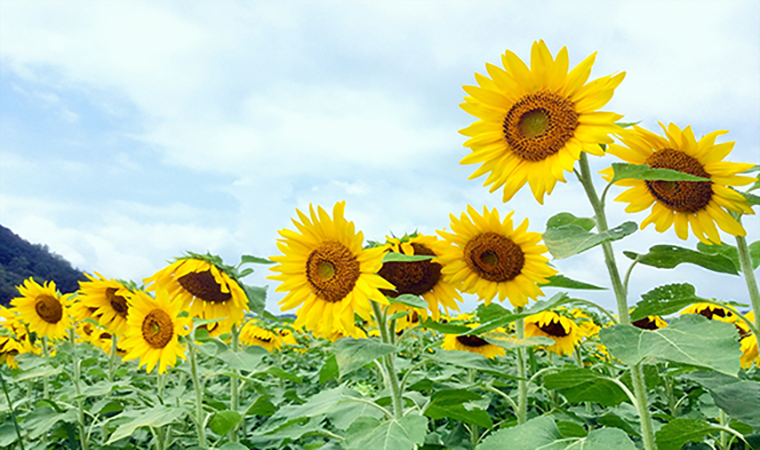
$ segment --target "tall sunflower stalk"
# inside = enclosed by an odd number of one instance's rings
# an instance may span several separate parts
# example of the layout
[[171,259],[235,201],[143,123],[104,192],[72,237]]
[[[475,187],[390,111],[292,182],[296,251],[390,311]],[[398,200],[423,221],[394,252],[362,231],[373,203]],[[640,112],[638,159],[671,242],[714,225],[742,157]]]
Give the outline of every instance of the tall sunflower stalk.
[[736,236],[737,248],[739,256],[740,267],[748,289],[750,299],[755,318],[755,327],[760,330],[760,293],[754,273],[752,262],[747,242],[745,236]]
[[[654,432],[647,402],[642,367],[638,364],[630,367],[636,403],[636,407],[640,418],[643,442],[645,450],[655,450]],[[631,325],[631,321],[627,301],[627,293],[620,276],[612,246],[609,241],[604,241],[602,245],[606,265],[616,299],[618,311],[619,323],[625,325]],[[603,204],[600,200],[594,187],[587,157],[585,153],[580,154],[580,172],[575,172],[585,191],[595,213],[596,225],[600,234],[609,229]]]
[[[387,376],[388,386],[391,392],[392,405],[394,418],[399,419],[403,416],[403,403],[402,394],[395,368],[395,353],[383,356],[381,365]],[[393,344],[391,336],[393,329],[389,331],[387,317],[380,304],[374,301],[371,301],[373,312],[375,316],[383,343],[388,344]]]
[[73,327],[69,329],[69,337],[72,350],[71,351],[73,370],[73,380],[77,399],[79,434],[81,449],[84,450],[89,450],[89,445],[86,431],[83,399],[81,397],[81,389],[80,385],[81,371],[80,361],[77,353],[75,329]]

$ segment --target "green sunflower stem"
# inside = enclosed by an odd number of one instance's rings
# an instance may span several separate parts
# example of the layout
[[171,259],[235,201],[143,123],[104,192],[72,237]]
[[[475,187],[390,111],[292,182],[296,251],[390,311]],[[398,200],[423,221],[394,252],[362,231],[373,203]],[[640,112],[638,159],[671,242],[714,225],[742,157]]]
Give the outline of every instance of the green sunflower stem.
[[[518,407],[516,412],[518,425],[524,424],[527,420],[527,393],[528,385],[526,363],[525,353],[526,349],[520,346],[517,350],[518,376]],[[525,332],[524,319],[521,318],[515,322],[516,328],[516,332],[518,341],[525,338]],[[518,313],[521,312],[522,308],[517,308]]]
[[742,236],[736,236],[737,248],[739,257],[740,265],[748,290],[753,311],[755,315],[755,324],[758,329],[760,329],[760,293],[754,273],[751,257],[746,239]]
[[78,420],[80,444],[82,450],[89,450],[89,445],[86,430],[83,399],[80,397],[81,393],[80,381],[81,375],[81,367],[76,348],[76,339],[75,330],[73,327],[69,329],[69,337],[72,348],[71,353],[73,368],[73,380],[77,399],[76,400],[78,411]]
[[[635,396],[637,401],[636,405],[640,418],[643,442],[645,450],[656,450],[652,423],[646,397],[646,390],[643,378],[643,372],[640,365],[635,365],[630,368]],[[606,264],[617,302],[619,321],[621,325],[631,325],[627,302],[627,294],[626,289],[622,282],[611,243],[607,241],[602,243]],[[586,153],[581,151],[579,163],[580,169],[580,174],[576,173],[594,210],[597,228],[600,233],[607,231],[608,227],[604,207],[595,190]]]
[[[234,376],[230,376],[231,396],[231,404],[230,409],[233,411],[238,412],[239,408],[239,395],[238,388],[239,390],[238,379]],[[231,339],[232,351],[236,353],[239,352],[239,332],[237,324],[233,324],[231,331]],[[238,426],[235,426],[229,433],[229,438],[231,442],[238,442]],[[233,369],[233,373],[238,376],[239,372],[237,369]]]
[[109,364],[108,379],[109,383],[113,382],[117,365],[116,361],[117,351],[117,343],[118,339],[116,335],[112,334],[111,338],[112,342],[109,359]]
[[2,370],[0,370],[0,383],[6,399],[15,430],[17,436],[20,450],[24,450],[23,438],[22,437],[18,423],[16,412],[10,397],[7,386],[5,382],[5,379],[2,373]]
[[[391,395],[394,417],[400,419],[403,415],[403,403],[402,395],[394,363],[395,353],[382,357],[383,364],[388,376],[388,386],[391,392]],[[376,301],[370,301],[377,321],[382,341],[387,344],[392,344],[388,329],[388,325],[386,316],[383,312],[381,307]]]
[[190,360],[192,377],[196,400],[196,424],[199,443],[200,447],[207,447],[207,443],[205,433],[205,416],[204,418],[202,399],[203,401],[203,395],[198,375],[198,368],[196,350],[197,352],[194,341],[194,334],[193,332],[188,340],[188,349]]
[[[480,435],[479,426],[472,424],[470,426],[470,430],[471,444],[473,449],[475,449],[479,442]],[[471,387],[475,385],[475,369],[468,369],[468,383]]]
[[[49,381],[47,376],[43,376],[43,397],[46,401],[50,399],[49,388]],[[47,337],[43,335],[41,339],[42,345],[43,355],[46,361],[50,357],[49,350],[47,343]]]

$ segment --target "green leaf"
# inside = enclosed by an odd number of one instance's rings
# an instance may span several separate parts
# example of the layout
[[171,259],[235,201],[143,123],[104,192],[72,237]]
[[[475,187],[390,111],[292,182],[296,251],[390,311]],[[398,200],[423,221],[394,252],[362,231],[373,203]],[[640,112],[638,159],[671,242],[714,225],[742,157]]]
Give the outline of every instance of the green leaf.
[[407,255],[402,253],[396,252],[386,252],[383,258],[382,263],[395,262],[413,262],[418,261],[429,260],[436,257],[435,255]]
[[602,287],[579,281],[577,281],[562,275],[555,275],[548,278],[549,282],[545,284],[539,284],[539,286],[544,287],[553,287],[570,289],[589,290],[606,290],[609,288]]
[[14,382],[18,382],[31,379],[42,377],[51,377],[57,375],[63,371],[63,367],[55,367],[51,365],[46,365],[44,366],[39,366],[27,371],[22,372],[13,377]]
[[379,419],[384,418],[384,413],[377,408],[369,404],[361,402],[353,401],[345,398],[332,408],[330,412],[326,415],[332,425],[340,430],[346,430],[358,417],[369,416]]
[[543,311],[548,309],[552,309],[569,300],[567,294],[562,292],[556,294],[549,299],[544,301],[539,301],[529,308],[520,313],[513,313],[508,310],[501,308],[501,316],[490,315],[492,319],[469,331],[467,334],[478,335],[507,325],[518,320]]
[[360,417],[353,422],[346,432],[345,437],[348,450],[412,450],[416,445],[423,445],[427,431],[427,417],[409,414],[399,419],[381,421],[373,417]]
[[281,407],[274,415],[273,418],[280,418],[293,419],[305,417],[313,417],[326,414],[332,411],[341,400],[349,397],[351,393],[357,394],[350,390],[344,384],[334,388],[321,391],[315,395],[307,399],[306,403],[299,405],[289,405]]
[[337,361],[334,354],[326,358],[324,364],[320,370],[319,375],[319,383],[324,383],[328,381],[338,377],[340,373]]
[[740,192],[745,198],[750,206],[755,206],[760,205],[760,196],[755,195],[748,192]]
[[262,359],[269,353],[261,347],[255,346],[251,346],[240,352],[226,351],[216,355],[216,358],[226,363],[230,368],[240,370],[252,372],[258,372],[262,367]]
[[130,436],[137,428],[145,426],[158,427],[171,423],[185,414],[183,409],[165,406],[159,406],[153,408],[136,410],[125,412],[112,419],[109,423],[119,423],[119,426],[109,438],[106,444],[110,444],[123,438]]
[[561,226],[557,228],[548,228],[543,235],[543,239],[549,251],[555,259],[562,259],[577,254],[581,253],[605,242],[619,240],[637,231],[638,227],[635,222],[626,222],[616,227],[600,233],[591,233],[580,226],[574,224]]
[[658,450],[679,450],[683,448],[684,444],[691,442],[702,442],[704,437],[717,431],[711,424],[702,420],[686,418],[676,418],[658,430],[655,435]]
[[430,403],[425,410],[425,415],[433,419],[449,418],[491,429],[493,425],[491,418],[485,410],[473,407],[468,409],[465,403],[483,399],[480,395],[470,391],[462,389],[442,389],[435,392],[430,399]]
[[552,339],[540,336],[518,339],[514,335],[498,332],[488,332],[480,335],[480,337],[489,343],[507,349],[521,348],[539,346],[539,345],[548,346],[554,345],[555,342]]
[[248,408],[245,413],[246,416],[252,415],[261,416],[271,416],[278,410],[269,400],[270,395],[260,395]]
[[356,339],[348,337],[342,338],[335,342],[332,347],[337,361],[341,377],[342,377],[370,363],[379,357],[390,354],[398,350],[394,345],[383,343],[373,339]]
[[403,294],[395,298],[388,297],[390,304],[395,304],[399,303],[411,307],[415,308],[428,309],[428,303],[423,299],[418,296],[410,294]]
[[74,408],[64,412],[58,412],[51,408],[45,407],[34,409],[31,413],[26,416],[23,421],[23,428],[31,431],[28,432],[28,438],[34,440],[48,433],[58,422],[73,423],[77,422],[77,412]]
[[249,450],[249,448],[237,442],[227,442],[218,449],[221,450]]
[[241,255],[241,264],[251,263],[256,264],[266,264],[268,265],[275,264],[275,262],[267,258],[264,258],[251,255]]
[[647,254],[639,254],[628,251],[623,251],[624,255],[631,259],[637,259],[640,264],[646,265],[658,268],[672,269],[680,264],[687,263],[694,264],[704,268],[715,272],[733,274],[738,274],[737,267],[732,260],[723,255],[717,254],[709,254],[702,249],[696,251],[673,245],[656,245],[651,247]]
[[453,350],[451,351],[442,351],[438,352],[434,355],[429,355],[430,359],[438,363],[449,364],[468,369],[474,369],[478,371],[484,371],[496,376],[515,379],[516,377],[511,376],[504,373],[503,367],[498,363],[479,354],[463,351]]
[[571,438],[563,437],[553,419],[543,416],[529,420],[525,424],[510,428],[503,428],[487,437],[476,450],[502,450],[506,449],[515,450],[602,450],[634,450],[637,448],[624,431],[614,428],[601,428],[593,430],[585,437]]
[[16,431],[15,427],[12,423],[5,423],[2,425],[0,425],[0,446],[5,447],[10,445],[16,441],[18,437]]
[[577,423],[569,421],[557,421],[556,424],[559,431],[561,435],[565,438],[582,438],[588,436],[588,431],[581,425]]
[[644,330],[628,325],[617,325],[602,329],[599,333],[602,343],[606,346],[611,354],[630,366],[636,365],[648,358],[674,362],[711,369],[729,375],[736,375],[739,370],[739,357],[741,353],[735,326],[731,324],[717,321],[711,321],[700,315],[688,314],[672,320],[669,326],[655,331]]
[[686,307],[694,303],[698,303],[704,301],[704,299],[696,295],[696,288],[690,284],[686,283],[680,283],[660,286],[642,295],[642,301],[637,304],[631,316],[631,321],[636,321],[644,318],[648,316],[665,316],[677,312]]
[[255,313],[257,315],[262,315],[265,313],[267,290],[268,286],[260,287],[241,284],[248,298],[248,306],[251,312]]
[[546,226],[547,228],[556,228],[568,225],[577,225],[587,231],[591,231],[596,225],[594,220],[590,218],[579,218],[568,212],[563,212],[555,215],[548,219]]
[[209,428],[216,434],[221,436],[225,435],[241,422],[242,417],[237,411],[229,410],[223,410],[215,413],[209,423]]
[[558,391],[571,403],[590,402],[596,402],[606,406],[615,406],[629,399],[620,386],[606,376],[594,371],[571,366],[560,371],[544,376],[544,386]]
[[745,380],[734,383],[715,387],[709,390],[716,405],[722,409],[732,418],[747,424],[760,431],[760,382]]
[[623,179],[631,179],[651,181],[679,181],[706,182],[712,181],[710,179],[697,176],[671,169],[659,168],[653,168],[646,164],[637,165],[622,163],[612,163],[614,174],[611,184]]
[[[739,260],[738,249],[735,247],[725,243],[719,244],[707,245],[701,242],[697,244],[698,251],[708,254],[712,257],[725,257],[731,260],[737,271],[741,272],[741,265]],[[753,269],[757,269],[760,264],[760,241],[756,241],[748,245],[750,255],[752,262]]]
[[470,328],[465,326],[447,323],[445,324],[433,321],[429,316],[421,325],[421,327],[430,329],[446,334],[462,334],[470,330]]

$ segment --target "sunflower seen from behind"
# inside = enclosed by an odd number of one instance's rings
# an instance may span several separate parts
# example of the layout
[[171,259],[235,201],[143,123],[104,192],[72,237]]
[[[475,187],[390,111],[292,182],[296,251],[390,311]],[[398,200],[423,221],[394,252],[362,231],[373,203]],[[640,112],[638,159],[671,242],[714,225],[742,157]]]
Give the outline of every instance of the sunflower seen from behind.
[[481,164],[469,179],[488,174],[483,186],[489,186],[491,192],[503,187],[503,201],[507,203],[527,182],[537,202],[543,203],[544,194],[550,194],[558,181],[565,182],[564,172],[571,172],[581,153],[586,152],[601,156],[603,152],[599,145],[614,142],[609,135],[621,129],[614,123],[623,117],[615,113],[597,111],[610,100],[616,87],[623,81],[624,73],[603,77],[587,83],[596,54],[591,55],[570,71],[567,48],[563,47],[554,59],[543,40],[532,45],[530,68],[508,49],[502,56],[503,68],[485,64],[490,78],[479,74],[474,75],[479,86],[463,86],[468,95],[460,107],[479,120],[459,132],[471,138],[463,144],[473,151],[461,160],[460,164]]
[[299,220],[292,219],[297,231],[285,229],[279,231],[278,247],[283,254],[269,258],[279,264],[269,269],[279,274],[267,277],[282,282],[275,291],[288,293],[280,302],[281,310],[289,310],[300,306],[294,326],[302,326],[322,337],[332,339],[337,336],[348,336],[359,337],[365,334],[355,325],[354,313],[368,321],[372,313],[371,301],[389,304],[380,289],[394,289],[393,285],[377,274],[382,265],[384,249],[380,247],[363,249],[363,233],[355,231],[354,224],[344,218],[345,202],[339,202],[334,205],[332,219],[321,206],[315,210],[310,204],[308,216],[297,209]]
[[553,311],[548,310],[524,318],[525,328],[525,338],[537,336],[547,337],[554,340],[555,344],[550,346],[545,347],[547,351],[560,355],[571,355],[584,336],[583,332],[575,322],[566,316]]
[[121,358],[125,361],[139,359],[138,367],[146,366],[146,370],[149,374],[158,364],[158,374],[166,373],[167,367],[174,367],[178,358],[185,359],[185,344],[181,344],[178,340],[179,336],[186,336],[191,330],[192,322],[190,318],[184,318],[178,317],[183,310],[182,302],[171,299],[166,291],[157,288],[154,298],[142,291],[137,291],[128,298],[130,313],[127,320],[128,324],[125,335],[119,342],[119,347],[124,350],[126,354]]
[[40,337],[45,337],[53,341],[66,338],[69,329],[73,325],[68,310],[71,294],[61,295],[57,292],[55,282],[49,281],[41,285],[30,277],[17,287],[22,296],[12,299],[11,303],[18,313],[20,320],[28,325],[30,331],[35,333]]
[[192,255],[179,259],[150,277],[144,279],[145,284],[150,283],[145,289],[149,291],[165,290],[172,299],[176,299],[182,303],[184,309],[188,311],[191,317],[198,317],[204,319],[225,319],[217,322],[208,324],[208,330],[212,336],[216,337],[231,330],[233,324],[239,324],[248,310],[248,300],[244,291],[237,281],[215,264],[197,255]]
[[[396,287],[392,290],[380,290],[386,295],[393,298],[406,294],[421,296],[427,303],[433,319],[437,321],[440,316],[440,309],[444,308],[446,315],[451,310],[459,311],[458,303],[463,301],[462,297],[454,287],[441,276],[441,271],[443,267],[439,262],[430,260],[418,261],[392,261],[383,263],[378,274]],[[402,238],[388,237],[384,247],[386,252],[399,253],[404,255],[441,256],[448,250],[450,244],[433,236],[415,233],[410,236],[406,236]],[[417,314],[424,314],[423,321],[427,318],[427,314],[417,310]]]
[[77,310],[81,316],[88,311],[93,319],[97,320],[100,325],[105,327],[113,334],[119,336],[123,334],[126,328],[128,311],[127,297],[133,292],[120,282],[113,279],[107,279],[95,271],[97,278],[85,273],[89,281],[80,281],[79,295],[76,299],[80,305]]
[[259,346],[264,348],[271,353],[279,349],[283,344],[283,339],[278,333],[259,326],[256,320],[249,320],[241,329],[239,339],[242,344],[248,346]]
[[443,265],[442,273],[445,280],[465,293],[476,294],[488,304],[498,295],[499,302],[507,298],[514,307],[521,307],[527,304],[530,298],[535,299],[544,294],[536,283],[548,283],[547,278],[558,272],[548,265],[548,258],[542,254],[548,251],[545,245],[538,245],[542,238],[540,233],[526,231],[529,223],[526,218],[516,229],[513,224],[511,211],[502,221],[496,208],[490,211],[484,206],[482,215],[478,213],[472,206],[468,205],[467,214],[462,213],[459,220],[451,213],[450,232],[438,230],[438,234],[453,245],[438,259]]
[[[740,358],[740,364],[742,369],[749,369],[752,367],[753,363],[760,367],[760,354],[758,351],[758,340],[756,335],[750,332],[746,324],[743,324],[746,331],[743,335],[740,332],[740,341],[742,354]],[[754,311],[750,311],[744,316],[750,321],[754,322],[755,318],[755,314]]]
[[[651,213],[640,223],[641,230],[651,224],[655,224],[655,230],[662,233],[673,227],[677,236],[683,240],[687,240],[690,230],[704,244],[721,243],[719,228],[732,236],[746,236],[743,226],[728,213],[754,214],[745,197],[731,188],[752,183],[757,178],[737,175],[755,166],[749,163],[735,163],[722,160],[733,150],[734,142],[715,144],[715,139],[728,131],[714,131],[697,140],[689,126],[683,129],[672,123],[667,126],[660,124],[665,133],[663,137],[636,126],[631,130],[621,130],[618,134],[623,145],[609,145],[608,152],[631,164],[645,164],[653,168],[669,169],[704,178],[710,181],[651,181],[628,179],[619,180],[614,184],[630,188],[615,197],[616,201],[628,203],[625,211],[629,213],[641,212],[651,207]],[[613,175],[612,167],[600,172],[609,182]]]

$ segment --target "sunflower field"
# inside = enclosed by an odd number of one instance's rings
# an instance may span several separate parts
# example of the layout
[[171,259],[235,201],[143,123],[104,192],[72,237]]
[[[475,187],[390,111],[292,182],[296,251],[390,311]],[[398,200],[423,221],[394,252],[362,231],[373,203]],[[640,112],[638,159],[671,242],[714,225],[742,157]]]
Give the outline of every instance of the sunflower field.
[[[760,263],[760,240],[750,244],[741,218],[760,204],[756,164],[725,161],[735,143],[717,141],[726,131],[713,131],[697,139],[691,128],[665,123],[657,132],[622,122],[619,114],[601,111],[625,76],[624,72],[589,81],[594,54],[570,70],[566,47],[553,56],[542,40],[533,44],[529,66],[508,49],[502,56],[503,67],[486,64],[487,75],[477,74],[460,106],[477,120],[462,131],[470,151],[460,163],[477,165],[471,178],[485,176],[484,186],[503,191],[504,209],[468,206],[431,236],[416,232],[369,241],[345,216],[346,202],[296,212],[291,227],[279,230],[278,254],[267,258],[243,254],[233,266],[214,255],[189,252],[155,274],[136,283],[94,274],[73,293],[59,293],[54,282],[24,281],[9,308],[0,308],[0,448],[30,449],[157,449],[421,450],[574,449],[597,450],[760,449],[760,296],[754,272]],[[735,277],[735,283],[747,283],[747,303],[700,297],[695,283],[656,285],[638,299],[628,295],[628,284],[638,265],[670,270],[682,263]],[[509,208],[509,200],[527,184],[539,206],[559,182],[580,182],[593,209],[593,217],[577,217],[573,211],[556,212],[540,230]],[[614,251],[613,244],[648,226],[686,240],[691,232],[700,241],[696,248],[655,244],[644,254]],[[588,251],[598,252],[598,271],[609,273],[609,288],[572,279],[557,272],[551,262]],[[254,268],[268,270],[289,316],[265,310],[267,289],[243,283]],[[608,224],[605,205],[614,194],[630,213],[651,211],[641,223]],[[616,304],[614,311],[583,298],[583,291],[607,289]],[[609,159],[610,167],[597,175],[590,172],[588,154]],[[460,312],[464,294],[478,297],[477,310]],[[560,292],[548,298],[542,290],[548,286]]]

